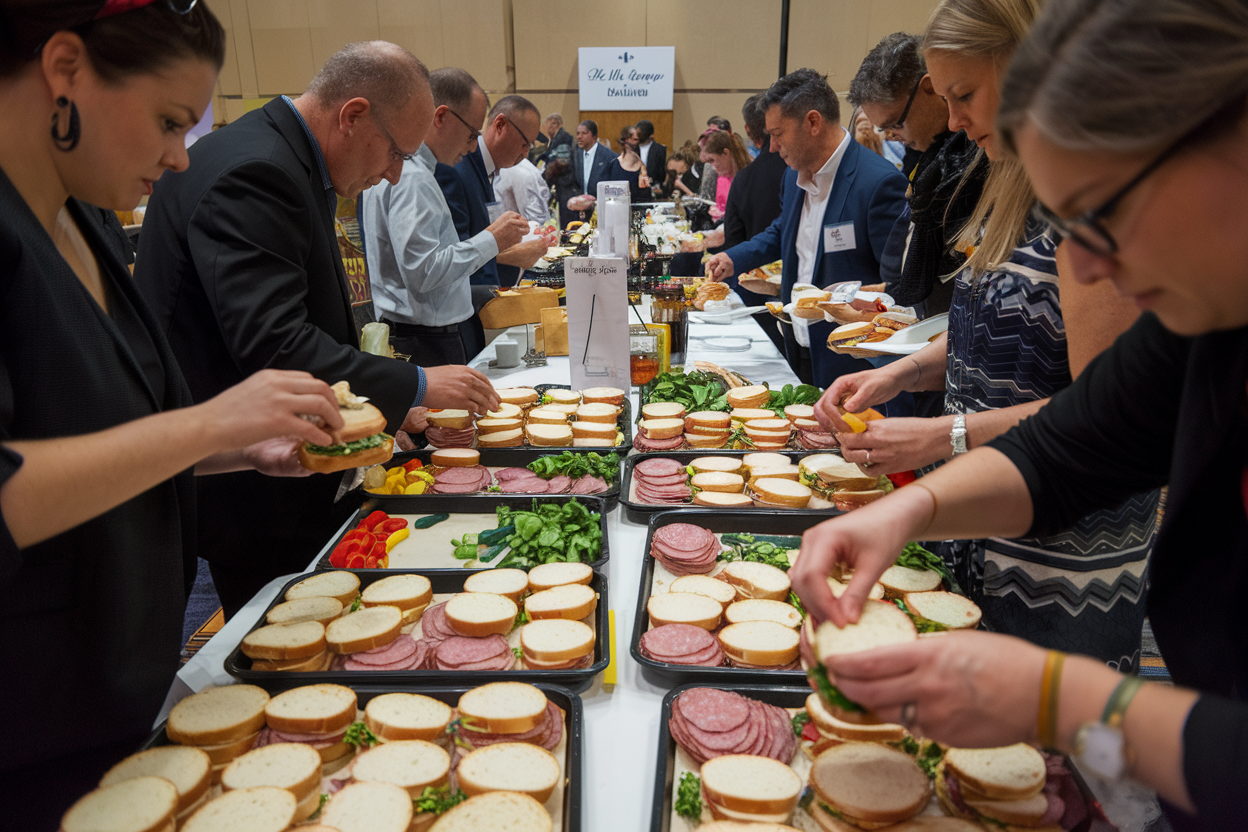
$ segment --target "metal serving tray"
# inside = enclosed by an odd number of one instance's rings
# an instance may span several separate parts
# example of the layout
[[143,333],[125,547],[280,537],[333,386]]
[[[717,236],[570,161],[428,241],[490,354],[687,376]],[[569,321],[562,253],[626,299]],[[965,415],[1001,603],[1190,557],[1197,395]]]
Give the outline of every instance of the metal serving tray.
[[[566,754],[564,769],[565,773],[562,832],[580,832],[583,828],[583,790],[584,718],[581,698],[575,693],[563,687],[540,682],[534,684],[554,703],[563,710],[565,718]],[[356,691],[359,705],[362,709],[374,696],[396,692],[418,693],[440,700],[454,707],[462,694],[476,686],[459,684],[424,687],[417,689],[392,685],[342,683]],[[171,744],[165,732],[166,723],[162,721],[140,750]]]
[[[572,501],[581,502],[591,511],[599,513],[602,544],[599,558],[589,564],[597,570],[609,560],[607,507],[600,495],[512,495],[487,494],[483,495],[440,495],[437,504],[429,503],[424,495],[389,496],[389,502],[380,503],[375,495],[370,495],[350,521],[342,535],[336,536],[327,551],[317,562],[316,569],[335,569],[328,561],[333,551],[344,535],[376,509],[392,515],[408,514],[421,515],[444,513],[455,515],[481,515],[480,527],[471,530],[478,532],[496,527],[496,507],[505,506],[518,510],[531,510],[535,503],[563,503]],[[461,570],[465,567],[458,565],[438,566],[415,565],[407,568],[418,571]],[[419,536],[424,530],[412,530],[410,537],[398,545],[403,546]],[[380,569],[381,574],[393,574],[397,569]]]
[[[690,503],[678,504],[652,504],[640,502],[635,499],[632,491],[634,467],[645,460],[665,458],[675,460],[686,466],[695,459],[706,457],[741,457],[759,451],[737,450],[700,450],[696,451],[681,451],[657,452],[631,455],[625,459],[618,499],[624,507],[626,516],[637,523],[646,523],[654,513],[674,510],[703,512],[723,510],[713,507],[705,507]],[[833,452],[827,451],[775,451],[795,463],[808,456]],[[778,509],[751,507],[733,510],[739,512],[766,514],[776,514]],[[829,516],[844,513],[833,507],[814,510]]]
[[[511,496],[591,496],[603,499],[609,512],[619,504],[621,481],[619,474],[616,479],[607,491],[591,495],[551,494],[541,495],[501,494],[497,492],[479,492],[468,494],[381,495],[368,492],[361,486],[353,492],[366,499],[377,501],[377,508],[389,512],[387,506],[391,501],[418,500],[435,512],[441,510],[435,507],[446,501],[462,497]],[[563,452],[534,454],[533,450],[524,448],[479,449],[480,465],[490,468],[525,467],[536,459],[546,456],[558,456]],[[424,465],[428,465],[435,448],[427,448],[413,451],[396,453],[384,467],[392,468],[414,459],[419,460]],[[601,455],[614,452],[620,455],[622,461],[627,453],[612,449],[572,448],[575,453],[597,453]]]
[[729,667],[705,667],[659,662],[642,655],[640,648],[640,638],[649,628],[647,604],[652,592],[655,561],[650,555],[653,535],[658,528],[674,523],[689,523],[703,527],[717,533],[732,532],[772,535],[800,535],[807,529],[829,518],[827,514],[820,512],[800,511],[763,513],[744,513],[736,511],[708,510],[691,515],[687,510],[659,512],[650,517],[644,552],[640,553],[643,561],[630,651],[646,678],[658,685],[677,685],[695,681],[719,687],[734,684],[774,684],[805,685],[805,673],[800,670],[757,670]]
[[[241,652],[241,639],[224,661],[225,670],[239,680],[274,692],[308,684],[331,683],[350,685],[386,684],[401,685],[451,684],[470,679],[479,684],[500,681],[516,681],[562,685],[578,692],[587,689],[596,675],[606,668],[610,661],[607,580],[601,573],[594,573],[589,584],[599,595],[594,617],[595,629],[594,661],[588,668],[572,670],[451,671],[433,670],[375,671],[330,670],[306,672],[252,670],[252,660]],[[401,574],[422,574],[429,579],[435,594],[461,592],[466,578],[480,570],[342,570],[354,572],[360,579],[361,589],[383,578]],[[287,589],[310,576],[304,574],[290,580],[248,632],[264,626],[268,610],[283,602]]]

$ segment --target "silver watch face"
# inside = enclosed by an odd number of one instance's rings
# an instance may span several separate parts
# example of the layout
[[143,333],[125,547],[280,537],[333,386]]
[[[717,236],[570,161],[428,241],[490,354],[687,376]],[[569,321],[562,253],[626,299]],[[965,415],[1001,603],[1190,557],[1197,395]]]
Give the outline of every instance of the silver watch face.
[[1121,779],[1126,771],[1125,739],[1121,731],[1099,722],[1083,725],[1079,732],[1079,742],[1078,759],[1080,764],[1108,779],[1114,780]]

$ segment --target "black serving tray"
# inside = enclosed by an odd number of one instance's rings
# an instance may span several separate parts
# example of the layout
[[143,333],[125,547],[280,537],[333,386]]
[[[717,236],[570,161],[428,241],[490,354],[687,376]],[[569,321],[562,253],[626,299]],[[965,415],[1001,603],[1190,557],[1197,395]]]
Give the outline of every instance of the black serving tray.
[[784,512],[752,513],[708,509],[691,516],[687,510],[659,512],[650,517],[644,552],[636,610],[630,647],[632,657],[640,666],[647,679],[659,685],[677,685],[697,681],[717,687],[734,684],[783,684],[796,686],[805,684],[805,673],[800,670],[755,670],[724,666],[706,667],[683,665],[656,661],[643,655],[640,649],[640,638],[649,628],[647,605],[651,592],[655,561],[650,555],[653,535],[658,528],[669,524],[686,522],[706,528],[716,533],[739,532],[773,535],[800,535],[807,529],[827,519],[827,513],[797,510]]
[[[544,692],[548,699],[562,709],[565,715],[566,757],[564,764],[565,777],[562,832],[580,832],[583,828],[583,790],[584,718],[581,698],[576,693],[563,687],[541,682],[534,684]],[[396,685],[377,685],[342,683],[355,690],[361,709],[375,696],[396,692],[418,693],[440,700],[454,707],[462,694],[476,686],[459,684],[413,688]],[[171,744],[165,732],[166,722],[162,721],[140,750]]]
[[[360,521],[376,510],[382,510],[389,514],[476,514],[482,516],[482,530],[496,528],[496,507],[505,506],[518,510],[531,510],[535,502],[539,503],[576,501],[585,504],[589,511],[599,512],[602,543],[599,559],[589,564],[598,570],[609,560],[609,549],[607,515],[609,510],[600,495],[516,495],[482,494],[478,495],[439,495],[437,504],[427,502],[430,498],[423,495],[389,495],[385,503],[380,502],[379,495],[370,495],[340,534],[334,538],[316,565],[317,570],[336,569],[329,561],[334,549],[345,534],[356,527]],[[415,571],[459,571],[462,567],[418,567]],[[398,570],[386,569],[373,570],[383,575],[393,574]],[[412,536],[419,534],[421,530],[412,530]]]
[[[650,832],[669,832],[675,789],[674,783],[676,744],[668,729],[673,700],[688,689],[708,686],[703,684],[686,684],[668,691],[662,701],[655,781],[652,806]],[[804,708],[806,699],[812,691],[809,687],[785,687],[770,685],[715,684],[713,687],[784,708]],[[1099,802],[1076,767],[1067,758],[1067,767],[1090,809],[1104,814]],[[1070,832],[1118,832],[1117,827],[1107,821],[1094,817],[1095,811],[1089,811],[1089,817]]]
[[[675,510],[700,512],[723,511],[717,508],[695,505],[691,503],[677,504],[651,504],[634,501],[632,495],[633,468],[640,462],[650,459],[666,458],[675,460],[686,466],[695,459],[714,456],[739,457],[760,451],[744,450],[710,450],[640,453],[631,455],[624,460],[623,474],[618,496],[619,501],[624,507],[626,516],[635,522],[646,523],[652,515],[658,512]],[[795,463],[808,456],[833,452],[827,451],[789,451],[774,451],[786,457]],[[768,508],[751,507],[733,510],[739,512],[765,514],[774,514],[779,510]],[[828,516],[844,513],[833,507],[825,509],[812,509]]]
[[[586,690],[596,675],[606,668],[610,660],[607,580],[601,573],[594,573],[589,584],[599,595],[595,618],[594,662],[588,668],[572,670],[443,671],[439,670],[367,671],[328,670],[311,672],[257,671],[252,669],[252,661],[241,652],[241,639],[224,661],[225,670],[239,680],[273,692],[309,684],[330,683],[349,685],[387,684],[400,685],[453,684],[469,679],[479,684],[500,681],[515,681],[561,685],[576,691]],[[361,589],[383,578],[401,574],[421,574],[429,579],[435,594],[462,591],[464,581],[479,570],[352,570],[360,579]],[[264,625],[268,610],[283,602],[287,589],[310,576],[303,574],[289,580],[248,633]]]
[[[369,500],[375,500],[379,509],[388,511],[387,506],[390,501],[419,500],[423,506],[433,512],[442,511],[437,507],[445,501],[462,497],[507,496],[527,496],[516,494],[502,495],[495,492],[479,492],[471,494],[461,494],[383,495],[371,493],[360,486],[354,492]],[[481,466],[500,468],[513,467],[525,467],[536,459],[546,456],[558,456],[563,452],[533,454],[533,450],[525,448],[479,448]],[[427,448],[397,453],[383,466],[387,468],[398,467],[413,459],[421,460],[422,465],[428,465],[435,448]],[[591,496],[603,499],[609,512],[618,506],[621,482],[619,475],[606,492],[590,495],[526,495],[531,496]],[[612,449],[575,448],[574,453],[598,453],[602,455],[613,452],[619,454],[622,461],[627,453]]]

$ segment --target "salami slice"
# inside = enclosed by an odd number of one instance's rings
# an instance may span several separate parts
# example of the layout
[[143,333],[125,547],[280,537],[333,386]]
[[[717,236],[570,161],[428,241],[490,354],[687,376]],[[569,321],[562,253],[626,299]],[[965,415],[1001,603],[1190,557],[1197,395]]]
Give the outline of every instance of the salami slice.
[[676,657],[693,654],[717,644],[715,637],[703,628],[688,624],[673,623],[659,626],[646,632],[640,638],[639,643],[643,650],[655,656]]
[[643,476],[658,476],[669,475],[683,471],[685,466],[676,460],[665,458],[654,458],[640,461],[634,467],[634,475],[639,474]]
[[552,750],[559,745],[563,734],[563,712],[552,702],[548,702],[546,713],[541,723],[529,731],[516,734],[499,734],[474,731],[467,726],[460,726],[458,736],[474,748],[505,742],[526,742],[544,747],[548,750]]
[[367,651],[358,652],[350,655],[350,660],[367,665],[388,665],[408,659],[416,652],[416,642],[410,635],[400,634],[394,641],[387,645]]
[[471,467],[460,467],[448,468],[438,472],[434,477],[435,483],[476,484],[481,480],[481,466],[473,466]]
[[445,611],[445,602],[440,602],[427,608],[421,618],[422,639],[432,640],[434,646],[451,637],[458,635],[450,625],[446,618]]
[[505,653],[514,659],[506,640],[501,635],[496,634],[480,638],[456,635],[443,640],[436,649],[434,659],[440,669],[455,669],[465,665],[490,661]]
[[731,730],[739,726],[749,718],[751,713],[747,698],[733,693],[711,688],[693,688],[681,694],[673,703],[673,708],[678,708],[683,717],[701,730],[713,733]]
[[468,494],[475,493],[481,490],[481,486],[479,481],[467,483],[435,482],[431,491],[440,494]]

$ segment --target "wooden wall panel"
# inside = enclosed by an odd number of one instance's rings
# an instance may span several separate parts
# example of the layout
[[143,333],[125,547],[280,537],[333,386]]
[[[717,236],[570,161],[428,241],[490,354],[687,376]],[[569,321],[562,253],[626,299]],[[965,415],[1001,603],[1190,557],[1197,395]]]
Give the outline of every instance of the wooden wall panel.
[[[614,152],[618,153],[621,149],[618,139],[623,127],[630,126],[643,119],[648,119],[654,124],[655,130],[654,139],[670,148],[673,134],[672,111],[580,111],[578,121],[591,119],[599,126],[599,140],[606,141]],[[568,132],[575,134],[575,128],[569,129],[565,126]]]
[[[224,2],[215,4],[213,10],[225,32],[225,58],[214,94],[242,96],[242,88],[238,63],[238,50],[230,4]],[[249,51],[248,60],[252,59]]]
[[578,47],[611,46],[629,47],[647,45],[646,5],[640,2],[622,3],[587,2],[583,0],[512,0],[515,56],[515,80],[517,90],[577,90],[576,62]]
[[377,0],[380,37],[405,47],[422,60],[431,70],[447,66],[460,67],[472,74],[487,92],[494,93],[508,90],[508,81],[504,0],[425,0],[417,4],[406,0]]
[[865,3],[860,0],[792,0],[787,69],[791,71],[803,67],[810,67],[827,74],[829,83],[839,92],[845,93],[867,50],[866,41],[872,3]]
[[751,93],[685,93],[677,92],[674,98],[673,125],[673,140],[677,148],[690,138],[696,140],[706,129],[706,122],[709,117],[718,115],[728,120],[734,132],[741,134],[744,142],[745,137],[740,108]]
[[677,46],[675,58],[675,88],[728,90],[765,87],[776,79],[780,41],[780,0],[717,0],[713,5],[701,0],[646,0],[646,46]]
[[233,29],[233,40],[236,48],[240,95],[245,96],[256,96],[258,92],[252,35],[252,30],[247,0],[227,0]]
[[314,73],[334,54],[348,43],[380,39],[380,33],[376,0],[308,0],[308,8],[313,67]]
[[248,7],[251,26],[258,87],[261,95],[293,94],[302,93],[317,67],[313,58],[312,40],[307,0],[253,0]]

